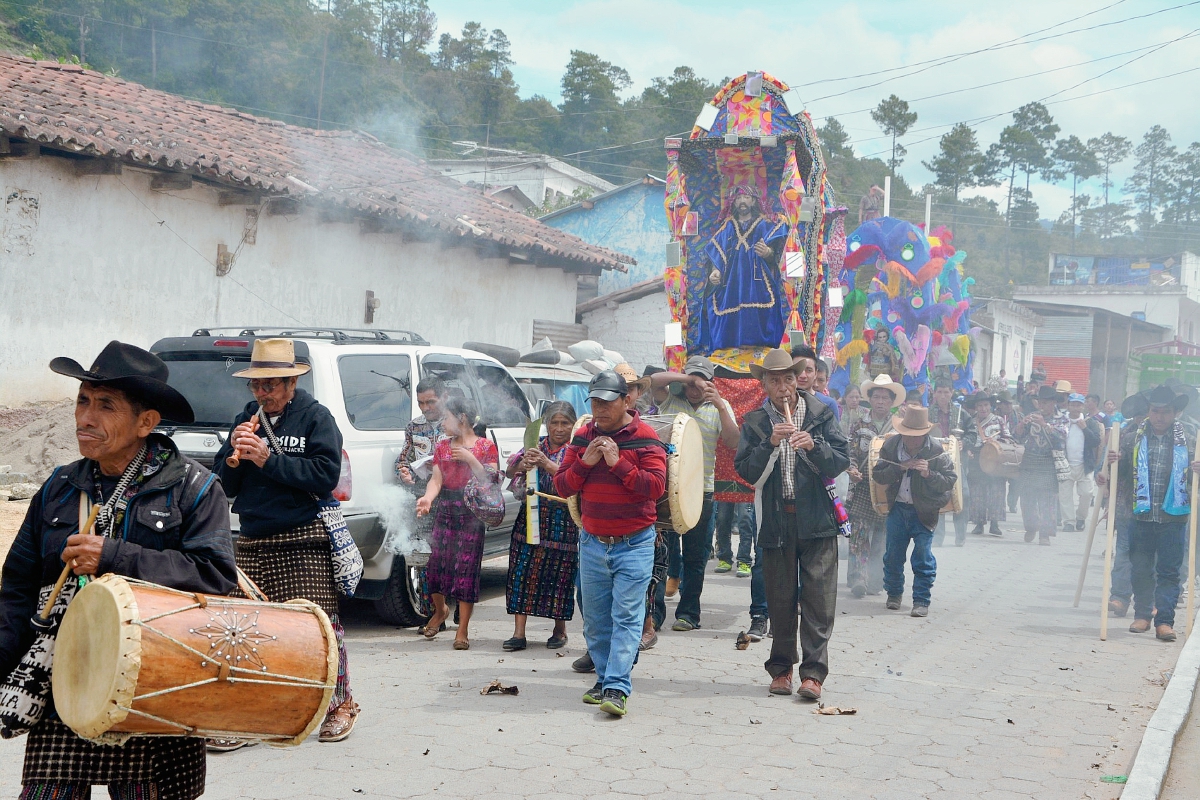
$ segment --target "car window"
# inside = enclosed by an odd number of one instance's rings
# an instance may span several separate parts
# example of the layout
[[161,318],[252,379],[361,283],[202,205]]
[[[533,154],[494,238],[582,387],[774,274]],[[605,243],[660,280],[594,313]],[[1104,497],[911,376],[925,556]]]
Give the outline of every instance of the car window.
[[412,396],[411,362],[407,355],[388,354],[345,355],[338,359],[344,402],[349,421],[357,430],[403,430],[411,420]]
[[528,414],[529,402],[510,374],[502,367],[491,362],[473,359],[470,362],[479,380],[479,392],[481,400],[481,415],[488,426],[505,425],[525,425],[529,420]]
[[[158,354],[167,364],[169,370],[168,383],[185,396],[195,413],[194,427],[211,427],[222,431],[230,428],[235,418],[253,398],[248,388],[246,378],[233,378],[233,373],[249,367],[250,357],[233,358],[218,352],[163,352]],[[312,372],[299,376],[297,386],[311,394],[313,390]]]

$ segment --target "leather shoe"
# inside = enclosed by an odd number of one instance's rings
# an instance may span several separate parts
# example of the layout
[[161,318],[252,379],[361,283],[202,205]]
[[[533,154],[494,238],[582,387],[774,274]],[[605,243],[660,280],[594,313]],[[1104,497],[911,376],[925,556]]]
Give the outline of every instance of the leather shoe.
[[1177,640],[1177,634],[1170,625],[1165,624],[1156,625],[1156,638],[1162,641],[1169,642],[1173,642]]
[[1127,603],[1119,598],[1111,598],[1108,607],[1110,613],[1117,617],[1125,617],[1128,610],[1128,603]]
[[1143,633],[1148,631],[1151,627],[1151,621],[1147,619],[1136,619],[1129,627],[1129,631],[1133,633]]
[[820,682],[813,678],[807,678],[802,681],[800,688],[796,691],[798,696],[805,699],[815,700],[819,700],[821,694],[822,686]]
[[791,674],[789,673],[774,678],[771,682],[769,692],[776,695],[788,695],[792,694],[793,688],[793,679]]
[[668,577],[665,588],[665,596],[669,598],[676,596],[679,588],[680,580],[681,579]]
[[359,706],[350,697],[335,709],[327,713],[320,730],[319,737],[319,742],[339,742],[347,738],[352,731],[360,710]]

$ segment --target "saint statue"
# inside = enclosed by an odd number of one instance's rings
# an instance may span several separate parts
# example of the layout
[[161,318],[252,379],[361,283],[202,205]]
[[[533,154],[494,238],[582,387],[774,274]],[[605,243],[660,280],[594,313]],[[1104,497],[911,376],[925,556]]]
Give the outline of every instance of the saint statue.
[[892,376],[902,375],[903,367],[887,332],[881,329],[877,329],[868,350],[867,361],[868,373],[873,380],[881,374]]
[[868,221],[882,217],[884,202],[884,191],[877,185],[872,185],[867,194],[862,197],[860,201],[859,212],[859,226]]
[[704,251],[712,267],[704,307],[704,323],[700,343],[706,351],[745,347],[778,347],[783,339],[791,310],[784,291],[780,262],[789,231],[787,221],[763,214],[758,191],[750,186],[739,186],[733,190],[731,213],[718,228]]

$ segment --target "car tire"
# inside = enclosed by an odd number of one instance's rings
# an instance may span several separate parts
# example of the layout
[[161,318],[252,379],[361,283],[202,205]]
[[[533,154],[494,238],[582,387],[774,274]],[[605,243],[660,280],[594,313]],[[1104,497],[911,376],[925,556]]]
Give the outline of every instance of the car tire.
[[374,601],[376,611],[383,620],[390,624],[405,627],[413,627],[422,625],[428,620],[429,614],[423,612],[423,606],[427,606],[429,599],[423,599],[421,588],[424,583],[424,567],[409,566],[403,557],[397,555],[393,560],[391,573],[382,597]]

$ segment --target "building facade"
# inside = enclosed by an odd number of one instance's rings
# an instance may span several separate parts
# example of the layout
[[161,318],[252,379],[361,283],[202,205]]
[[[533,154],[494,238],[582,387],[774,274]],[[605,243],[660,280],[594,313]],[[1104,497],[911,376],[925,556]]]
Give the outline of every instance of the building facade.
[[563,198],[569,198],[581,190],[596,195],[613,190],[614,184],[551,156],[540,154],[493,155],[485,158],[439,159],[428,161],[429,165],[443,175],[461,183],[485,187],[514,187],[536,204],[554,203]]

